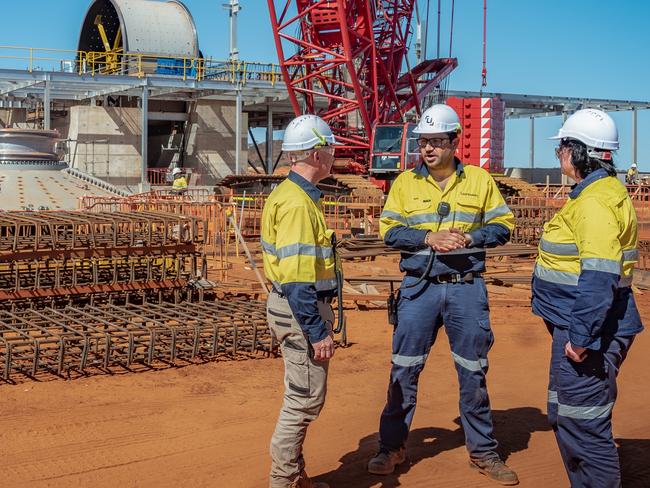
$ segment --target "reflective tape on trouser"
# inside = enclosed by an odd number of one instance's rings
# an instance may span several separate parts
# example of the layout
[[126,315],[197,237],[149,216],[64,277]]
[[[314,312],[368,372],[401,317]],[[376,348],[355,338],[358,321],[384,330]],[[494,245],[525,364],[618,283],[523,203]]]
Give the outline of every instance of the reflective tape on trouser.
[[470,360],[462,357],[452,352],[452,356],[455,362],[460,366],[470,371],[480,371],[484,368],[488,368],[488,360],[486,359]]
[[485,284],[483,280],[477,279],[472,282],[439,284],[426,280],[413,288],[403,288],[398,303],[398,322],[393,335],[392,364],[387,403],[382,413],[380,424],[380,444],[383,449],[394,450],[404,446],[415,411],[419,376],[424,367],[440,327],[444,324],[459,378],[461,423],[464,431],[467,449],[473,457],[484,458],[493,456],[497,445],[492,433],[492,423],[485,377],[487,369],[487,355],[493,341],[487,309]]
[[399,366],[408,367],[416,366],[425,363],[428,355],[426,354],[415,356],[405,356],[397,354],[392,354],[392,363]]
[[573,362],[565,356],[564,349],[568,339],[568,330],[553,326],[553,338],[548,397],[548,414],[571,485],[601,487],[620,486],[620,469],[617,452],[611,429],[611,414],[617,394],[616,376],[633,340],[629,337],[602,338],[602,347],[600,351],[589,350],[584,361],[580,363]]

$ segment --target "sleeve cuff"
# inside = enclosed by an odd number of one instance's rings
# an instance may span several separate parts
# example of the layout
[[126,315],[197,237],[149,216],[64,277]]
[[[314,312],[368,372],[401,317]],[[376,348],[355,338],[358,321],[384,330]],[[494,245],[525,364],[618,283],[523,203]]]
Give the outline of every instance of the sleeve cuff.
[[323,321],[319,327],[313,327],[307,331],[307,335],[310,343],[313,344],[321,341],[326,338],[329,334],[329,332]]
[[585,348],[593,350],[599,350],[601,345],[600,337],[593,337],[580,334],[573,331],[569,328],[569,339],[572,345],[574,345]]
[[470,247],[483,247],[485,242],[485,240],[484,235],[480,228],[476,230],[471,232],[470,231],[471,243],[467,246]]

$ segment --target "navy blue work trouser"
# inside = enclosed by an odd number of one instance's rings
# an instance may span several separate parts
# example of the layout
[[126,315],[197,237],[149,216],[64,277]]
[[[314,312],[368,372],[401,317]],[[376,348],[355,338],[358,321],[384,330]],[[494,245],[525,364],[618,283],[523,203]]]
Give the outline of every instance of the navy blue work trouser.
[[405,445],[415,410],[419,376],[423,369],[430,350],[435,341],[439,329],[444,324],[458,376],[460,389],[460,417],[465,434],[466,446],[472,458],[487,459],[498,456],[495,451],[497,443],[492,434],[493,428],[486,382],[488,366],[487,356],[494,339],[489,320],[489,310],[486,287],[483,279],[477,277],[473,282],[455,283],[437,283],[428,279],[411,288],[407,287],[418,279],[407,275],[403,281],[398,302],[398,323],[393,333],[392,362],[387,403],[381,416],[380,425],[380,449],[387,451],[397,450]]
[[600,351],[589,350],[584,362],[575,363],[565,356],[565,346],[568,341],[568,330],[546,324],[553,336],[548,395],[548,417],[555,434],[561,455],[572,487],[578,488],[615,488],[621,486],[619,458],[612,433],[612,411],[617,395],[616,379],[621,366],[635,337],[616,337],[602,338]]

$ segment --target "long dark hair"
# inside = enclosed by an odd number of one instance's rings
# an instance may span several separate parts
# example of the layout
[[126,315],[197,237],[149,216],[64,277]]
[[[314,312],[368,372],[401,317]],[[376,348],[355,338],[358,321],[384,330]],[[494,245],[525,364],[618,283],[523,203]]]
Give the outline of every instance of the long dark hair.
[[[605,169],[610,176],[616,176],[616,169],[614,161],[610,151],[605,151],[591,150],[583,143],[575,139],[567,138],[561,141],[561,147],[565,147],[569,148],[572,163],[582,178],[599,169]],[[593,153],[597,154],[602,153],[602,158],[595,157]]]

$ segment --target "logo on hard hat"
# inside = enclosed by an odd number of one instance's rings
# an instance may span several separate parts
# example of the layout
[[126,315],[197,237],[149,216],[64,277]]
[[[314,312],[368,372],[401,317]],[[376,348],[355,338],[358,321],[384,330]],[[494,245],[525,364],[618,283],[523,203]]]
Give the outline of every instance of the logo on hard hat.
[[430,115],[426,115],[428,116],[425,116],[425,120],[427,124],[432,125],[433,123],[433,119]]

